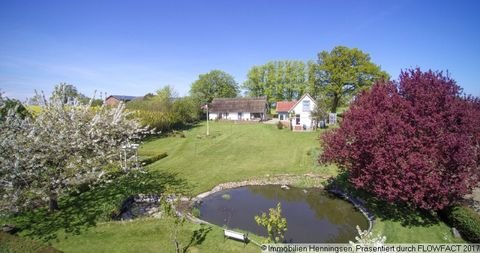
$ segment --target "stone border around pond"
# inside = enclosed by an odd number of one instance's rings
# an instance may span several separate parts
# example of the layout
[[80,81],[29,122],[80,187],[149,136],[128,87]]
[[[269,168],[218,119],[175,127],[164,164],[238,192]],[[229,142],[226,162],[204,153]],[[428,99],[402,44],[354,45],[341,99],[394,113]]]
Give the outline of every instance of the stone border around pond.
[[[270,178],[260,179],[247,180],[238,182],[232,182],[222,183],[214,187],[212,190],[199,194],[191,200],[195,202],[200,202],[204,198],[210,195],[218,192],[224,190],[237,188],[246,186],[267,185],[291,185],[297,182],[301,179],[306,177],[325,180],[331,177],[323,177],[318,175],[312,174],[305,174],[301,176],[282,175],[274,176]],[[368,232],[370,233],[373,228],[375,217],[372,213],[368,211],[364,205],[362,200],[349,195],[345,192],[340,189],[325,189],[325,190],[331,193],[341,197],[349,202],[363,214],[368,221],[369,225]],[[197,223],[202,223],[211,224],[189,214],[191,220]],[[319,188],[324,188],[324,185],[313,186]]]
[[348,201],[356,207],[367,219],[369,223],[369,227],[367,231],[370,233],[372,231],[375,219],[375,216],[370,212],[368,210],[363,204],[363,200],[353,197],[349,195],[345,192],[340,189],[336,188],[338,189],[328,189],[327,191],[338,196],[339,196]]
[[[331,177],[326,177],[313,174],[305,174],[300,176],[296,176],[285,174],[281,175],[271,176],[267,175],[267,178],[262,179],[258,179],[246,180],[238,182],[232,182],[222,183],[216,186],[211,190],[200,194],[193,198],[194,202],[200,200],[212,194],[223,190],[237,188],[245,186],[266,185],[291,185],[297,182],[303,178],[313,178],[319,180],[325,180]],[[317,188],[323,188],[323,185],[318,185]]]

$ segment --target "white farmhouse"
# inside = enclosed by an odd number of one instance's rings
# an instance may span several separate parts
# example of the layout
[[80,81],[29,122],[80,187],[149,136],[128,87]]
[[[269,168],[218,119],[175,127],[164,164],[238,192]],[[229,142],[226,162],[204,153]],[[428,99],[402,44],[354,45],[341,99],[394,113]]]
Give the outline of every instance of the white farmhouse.
[[208,105],[209,111],[209,119],[213,120],[215,119],[234,120],[247,121],[254,120],[258,121],[265,120],[268,106],[267,101],[265,97],[255,97],[251,98],[214,98],[212,102]]
[[298,101],[285,101],[277,102],[277,111],[279,115],[279,119],[282,121],[289,121],[290,126],[292,130],[297,131],[311,130],[315,129],[317,122],[312,116],[311,114],[314,110],[316,106],[315,100],[306,92]]

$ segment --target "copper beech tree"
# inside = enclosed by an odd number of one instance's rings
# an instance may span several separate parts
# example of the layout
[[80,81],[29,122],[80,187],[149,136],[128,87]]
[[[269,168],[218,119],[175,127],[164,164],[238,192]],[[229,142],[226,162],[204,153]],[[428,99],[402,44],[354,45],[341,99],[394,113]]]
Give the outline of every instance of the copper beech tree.
[[349,181],[356,187],[367,191],[389,202],[402,202],[414,207],[429,210],[439,210],[450,205],[472,190],[479,183],[480,141],[480,104],[478,98],[462,95],[461,89],[454,80],[438,72],[423,72],[417,69],[402,72],[398,82],[377,83],[371,90],[360,95],[345,114],[344,119],[339,128],[323,136],[324,153],[320,157],[321,162],[335,162],[348,172]]

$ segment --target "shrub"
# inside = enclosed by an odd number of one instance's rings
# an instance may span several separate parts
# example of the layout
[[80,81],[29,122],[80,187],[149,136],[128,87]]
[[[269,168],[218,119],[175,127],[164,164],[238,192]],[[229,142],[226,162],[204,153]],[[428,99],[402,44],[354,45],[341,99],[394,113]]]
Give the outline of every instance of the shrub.
[[0,231],[0,252],[24,252],[53,253],[57,253],[62,252],[50,246],[45,245],[40,242],[35,241],[24,237],[13,235],[8,234]]
[[176,98],[171,97],[174,96],[167,86],[166,88],[159,90],[158,94],[154,96],[146,96],[142,99],[133,100],[126,104],[127,108],[135,112],[134,116],[144,125],[147,125],[152,128],[155,128],[157,132],[168,132],[175,129],[180,129],[195,123],[200,120],[200,105],[195,100],[190,97]]
[[279,121],[277,124],[277,128],[279,129],[283,129],[284,128],[284,124],[283,126],[282,122]]
[[144,166],[151,164],[155,162],[168,156],[169,155],[165,152],[159,154],[142,160],[141,163]]
[[200,209],[196,207],[194,207],[191,212],[194,217],[199,218],[201,213],[200,214]]
[[470,242],[475,243],[480,243],[480,215],[472,209],[468,207],[462,206],[454,206],[446,209],[445,214],[447,221],[450,225],[458,229],[464,239]]

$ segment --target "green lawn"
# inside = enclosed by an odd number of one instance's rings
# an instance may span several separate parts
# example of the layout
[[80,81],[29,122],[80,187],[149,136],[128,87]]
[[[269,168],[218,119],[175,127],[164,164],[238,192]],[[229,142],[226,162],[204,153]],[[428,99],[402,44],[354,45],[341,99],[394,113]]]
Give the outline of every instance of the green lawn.
[[[54,243],[55,247],[66,252],[129,252],[175,252],[174,244],[171,240],[169,230],[173,225],[172,220],[166,219],[144,219],[128,222],[113,222],[101,224],[94,229],[88,231],[80,235],[72,236]],[[216,226],[203,226],[186,222],[178,236],[182,248],[187,247],[189,252],[259,252],[259,248],[254,243],[250,243],[245,246],[242,242],[223,239],[223,229]],[[249,236],[256,241],[262,240],[254,236]]]
[[255,124],[235,124],[228,122],[210,122],[210,136],[206,138],[206,124],[201,124],[185,133],[185,138],[178,137],[162,138],[145,143],[138,152],[142,156],[154,155],[163,152],[167,152],[169,156],[149,166],[153,170],[163,170],[180,175],[193,185],[193,194],[207,191],[221,183],[263,177],[267,175],[284,174],[295,174],[316,173],[330,175],[336,173],[332,167],[318,166],[317,161],[320,144],[318,138],[320,132],[293,133],[287,129],[278,130],[275,125]]
[[[167,151],[168,156],[148,166],[150,173],[145,175],[124,177],[100,188],[96,188],[78,195],[66,198],[60,203],[63,210],[53,216],[43,211],[23,216],[27,229],[21,234],[36,236],[57,231],[58,237],[49,241],[55,247],[66,252],[173,252],[172,243],[169,237],[173,222],[167,219],[148,219],[129,222],[113,222],[97,223],[100,217],[107,217],[124,197],[141,192],[161,191],[164,184],[175,185],[183,189],[190,188],[193,195],[209,190],[220,183],[288,174],[293,175],[302,175],[308,173],[326,176],[336,176],[338,172],[335,166],[319,166],[316,161],[320,150],[318,137],[322,132],[294,133],[286,129],[278,130],[275,125],[255,124],[237,124],[226,122],[210,122],[210,137],[205,136],[206,127],[205,122],[185,132],[185,137],[175,136],[152,139],[143,144],[140,150],[140,155],[146,157]],[[373,231],[384,234],[387,238],[387,242],[398,243],[434,242],[439,243],[455,241],[448,226],[437,220],[427,224],[415,223],[418,217],[416,213],[406,213],[399,209],[394,208],[384,213],[384,206],[377,206],[371,209],[378,217]],[[259,252],[258,247],[253,244],[245,246],[239,242],[223,239],[222,229],[216,226],[202,230],[200,225],[186,222],[180,234],[184,244],[192,241],[189,247],[189,252]],[[299,184],[309,186],[319,183],[306,176]],[[253,236],[258,242],[263,239]]]

